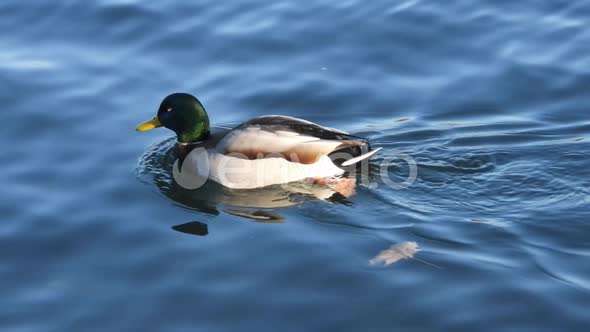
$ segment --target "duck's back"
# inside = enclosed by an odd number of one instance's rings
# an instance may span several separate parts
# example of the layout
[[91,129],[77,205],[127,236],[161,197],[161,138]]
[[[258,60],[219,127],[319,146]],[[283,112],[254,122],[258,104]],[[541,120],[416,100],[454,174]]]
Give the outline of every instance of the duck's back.
[[340,130],[329,128],[301,119],[284,116],[271,115],[255,118],[244,123],[232,130],[220,140],[216,146],[219,152],[225,154],[241,155],[248,159],[254,159],[282,157],[290,161],[305,164],[311,164],[319,161],[321,157],[337,152],[349,154],[349,159],[359,156],[369,151],[370,147],[366,139],[352,135]]
[[[305,120],[284,116],[263,116],[248,121],[230,130],[221,127],[213,130],[203,146],[208,151],[208,171],[210,179],[230,188],[250,189],[303,180],[307,178],[323,178],[341,175],[346,171],[341,167],[347,160],[357,162],[373,155],[367,140],[336,129],[328,128]],[[186,160],[191,168],[203,168],[203,154],[191,153]]]

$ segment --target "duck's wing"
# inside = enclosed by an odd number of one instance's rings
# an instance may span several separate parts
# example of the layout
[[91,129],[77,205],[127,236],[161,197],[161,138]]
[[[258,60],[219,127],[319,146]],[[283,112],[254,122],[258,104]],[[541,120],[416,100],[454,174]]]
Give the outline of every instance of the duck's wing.
[[272,115],[255,118],[248,121],[235,128],[231,131],[217,143],[217,150],[224,154],[231,154],[245,158],[252,159],[275,157],[282,157],[294,162],[308,164],[316,162],[323,156],[328,156],[338,151],[350,155],[349,159],[358,157],[369,152],[370,148],[367,140],[336,129],[321,126],[312,122],[292,117]]

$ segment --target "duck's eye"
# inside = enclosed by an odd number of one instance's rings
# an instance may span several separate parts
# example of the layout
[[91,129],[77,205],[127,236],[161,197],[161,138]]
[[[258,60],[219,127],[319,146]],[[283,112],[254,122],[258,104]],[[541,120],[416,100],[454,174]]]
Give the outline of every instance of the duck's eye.
[[170,108],[166,109],[166,111],[167,113],[172,111],[174,109],[171,108]]

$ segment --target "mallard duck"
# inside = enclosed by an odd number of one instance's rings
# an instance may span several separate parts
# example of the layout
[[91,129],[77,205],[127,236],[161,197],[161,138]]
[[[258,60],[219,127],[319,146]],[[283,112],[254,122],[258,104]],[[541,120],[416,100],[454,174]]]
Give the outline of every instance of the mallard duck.
[[[372,150],[366,139],[335,129],[321,126],[312,122],[288,116],[274,115],[261,116],[247,121],[232,129],[220,130],[211,130],[208,115],[200,101],[192,95],[185,93],[173,93],[162,100],[156,116],[138,126],[137,131],[145,131],[164,126],[176,133],[177,139],[176,149],[178,158],[173,169],[175,180],[186,173],[210,179],[226,187],[238,189],[249,189],[309,179],[322,179],[340,176],[350,167],[373,156],[379,149]],[[193,183],[187,187],[199,187]]]

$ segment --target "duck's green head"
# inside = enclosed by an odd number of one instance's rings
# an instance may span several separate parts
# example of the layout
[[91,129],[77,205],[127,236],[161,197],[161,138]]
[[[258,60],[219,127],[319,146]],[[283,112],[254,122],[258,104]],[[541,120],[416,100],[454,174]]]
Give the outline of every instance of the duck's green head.
[[191,95],[186,93],[175,93],[166,97],[161,103],[156,116],[152,119],[141,124],[136,129],[139,131],[145,131],[160,127],[165,127],[175,132],[180,143],[190,143],[205,139],[209,133],[209,121],[208,116],[204,108],[198,99]]

